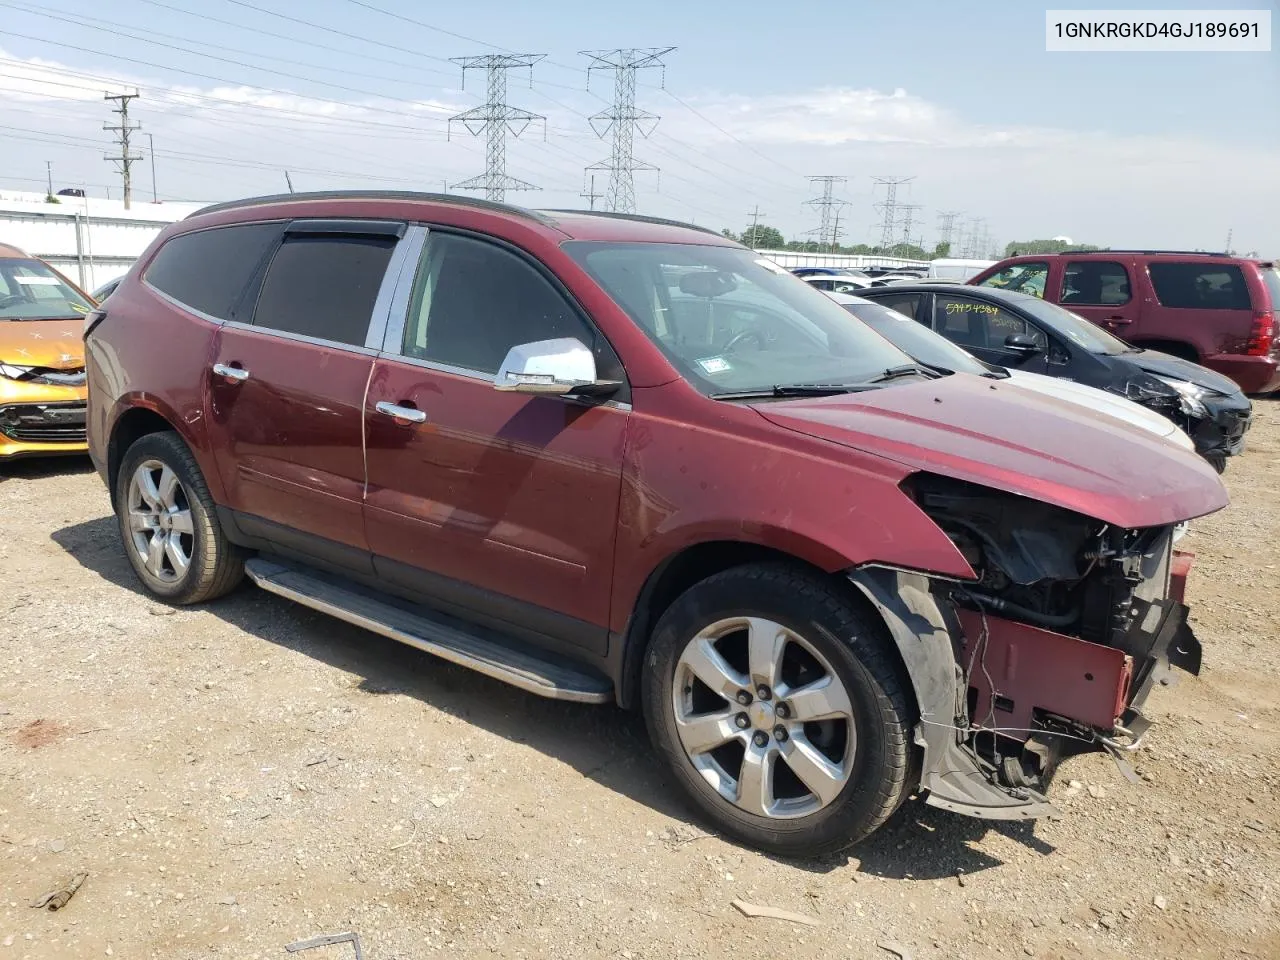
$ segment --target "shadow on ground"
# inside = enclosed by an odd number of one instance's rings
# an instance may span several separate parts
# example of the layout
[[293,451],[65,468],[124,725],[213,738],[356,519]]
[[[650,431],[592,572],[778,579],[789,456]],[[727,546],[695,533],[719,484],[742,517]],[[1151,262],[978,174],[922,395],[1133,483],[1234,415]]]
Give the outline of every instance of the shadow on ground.
[[74,456],[43,456],[0,461],[0,483],[10,480],[23,479],[36,480],[56,476],[71,476],[93,472],[93,466],[86,454]]
[[[655,760],[641,716],[610,707],[577,705],[541,698],[245,585],[206,608],[221,619],[257,637],[363,678],[357,688],[370,695],[399,694],[412,697],[508,740],[530,746],[575,768],[585,777],[677,821],[688,822],[692,812],[681,802],[676,785]],[[975,873],[1003,863],[969,845],[995,830],[1043,854],[1053,849],[1035,837],[1032,822],[998,823],[962,818],[911,800],[884,827],[847,853],[806,861],[771,858],[793,867],[824,873],[857,862],[859,871],[890,879],[930,879]],[[59,529],[51,538],[87,569],[115,585],[149,598],[121,552],[115,518],[108,516]]]

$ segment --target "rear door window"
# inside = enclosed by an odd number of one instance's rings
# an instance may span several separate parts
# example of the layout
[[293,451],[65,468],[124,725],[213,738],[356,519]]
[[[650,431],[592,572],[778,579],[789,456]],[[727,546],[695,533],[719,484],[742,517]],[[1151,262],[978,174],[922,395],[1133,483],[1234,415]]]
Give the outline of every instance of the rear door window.
[[1191,309],[1251,310],[1251,303],[1243,271],[1237,264],[1154,262],[1147,266],[1158,301],[1165,307]]
[[878,295],[874,298],[874,302],[878,303],[903,315],[912,319],[918,319],[919,305],[923,295],[918,293],[900,293],[902,294]]
[[146,270],[145,282],[187,307],[218,320],[243,319],[233,315],[242,294],[267,252],[283,231],[282,223],[254,223],[208,229],[176,236],[164,244]]
[[1060,301],[1064,305],[1121,305],[1129,302],[1132,297],[1129,274],[1124,265],[1118,262],[1097,260],[1082,260],[1068,263],[1064,270]]
[[1026,262],[1011,265],[996,272],[976,285],[1005,289],[1029,294],[1043,299],[1049,270],[1048,262]]
[[288,235],[275,254],[263,280],[253,318],[253,325],[291,334],[353,346],[365,344],[375,302],[396,241],[395,236],[367,236],[301,233]]
[[1280,311],[1280,269],[1273,265],[1260,267],[1260,273],[1265,286],[1269,292],[1270,302],[1270,309],[1274,311]]

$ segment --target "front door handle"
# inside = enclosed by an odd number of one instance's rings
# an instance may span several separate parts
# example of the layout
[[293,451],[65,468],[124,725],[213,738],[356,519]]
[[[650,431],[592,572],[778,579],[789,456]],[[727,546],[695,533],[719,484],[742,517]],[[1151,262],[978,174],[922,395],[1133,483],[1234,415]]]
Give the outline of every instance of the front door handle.
[[375,406],[376,411],[392,418],[399,422],[404,423],[420,424],[426,422],[427,416],[425,412],[412,407],[401,406],[387,401],[378,401]]
[[240,383],[248,379],[250,375],[249,371],[240,367],[235,367],[220,363],[215,363],[212,368],[213,373],[231,383]]

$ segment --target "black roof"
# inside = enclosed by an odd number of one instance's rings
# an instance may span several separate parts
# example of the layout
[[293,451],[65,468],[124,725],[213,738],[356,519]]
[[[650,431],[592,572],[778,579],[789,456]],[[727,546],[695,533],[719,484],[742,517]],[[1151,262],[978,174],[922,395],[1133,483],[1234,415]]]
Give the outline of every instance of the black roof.
[[859,291],[858,296],[873,299],[885,295],[905,292],[920,293],[962,293],[967,296],[1017,305],[1021,301],[1041,299],[1030,294],[993,287],[971,285],[962,283],[913,283],[903,282],[877,287],[870,287]]

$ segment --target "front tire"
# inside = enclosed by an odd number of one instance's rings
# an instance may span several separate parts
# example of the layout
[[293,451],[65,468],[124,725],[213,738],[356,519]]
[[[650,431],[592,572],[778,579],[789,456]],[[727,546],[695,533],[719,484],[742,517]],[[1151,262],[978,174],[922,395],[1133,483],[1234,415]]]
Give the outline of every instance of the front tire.
[[654,746],[692,801],[721,831],[754,846],[786,856],[814,856],[841,850],[873,832],[894,812],[909,792],[911,708],[904,689],[902,665],[883,626],[850,595],[820,576],[786,564],[752,564],[725,571],[695,585],[676,600],[659,621],[647,653],[641,693]]
[[134,571],[150,593],[174,605],[189,605],[213,599],[232,590],[243,577],[243,560],[238,549],[227,540],[221,529],[211,496],[194,456],[175,432],[159,432],[141,437],[126,451],[116,478],[116,510],[123,547]]

